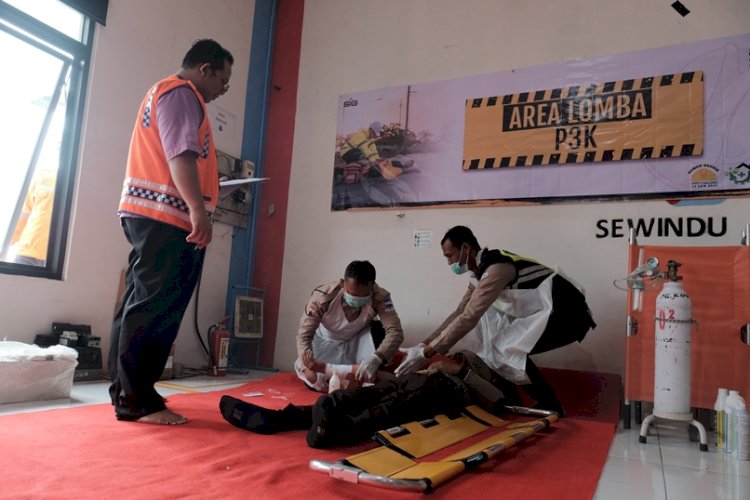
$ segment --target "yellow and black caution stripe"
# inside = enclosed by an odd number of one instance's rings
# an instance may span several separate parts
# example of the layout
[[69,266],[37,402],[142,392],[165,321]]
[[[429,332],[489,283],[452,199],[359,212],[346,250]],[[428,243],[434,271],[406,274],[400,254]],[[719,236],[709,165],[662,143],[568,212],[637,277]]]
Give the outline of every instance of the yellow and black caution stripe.
[[702,155],[703,149],[703,73],[699,71],[526,92],[466,100],[463,170],[479,169],[662,158]]

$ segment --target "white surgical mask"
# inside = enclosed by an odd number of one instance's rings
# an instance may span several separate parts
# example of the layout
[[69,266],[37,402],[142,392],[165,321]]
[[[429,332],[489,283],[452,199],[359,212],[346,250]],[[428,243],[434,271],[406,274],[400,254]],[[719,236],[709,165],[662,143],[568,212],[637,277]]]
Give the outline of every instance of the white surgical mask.
[[466,262],[462,265],[459,265],[464,252],[462,246],[458,261],[451,264],[450,268],[452,272],[458,275],[462,275],[468,271],[468,254]]
[[361,297],[354,296],[344,291],[344,299],[347,304],[351,307],[355,308],[359,308],[363,307],[369,303],[372,295]]

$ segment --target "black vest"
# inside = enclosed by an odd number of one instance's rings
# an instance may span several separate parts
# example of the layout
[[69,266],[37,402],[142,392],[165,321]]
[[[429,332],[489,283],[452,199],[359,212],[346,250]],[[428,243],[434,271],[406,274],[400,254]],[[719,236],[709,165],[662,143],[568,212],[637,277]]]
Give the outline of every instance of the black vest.
[[482,253],[478,267],[478,274],[477,279],[481,277],[490,265],[500,263],[508,263],[513,265],[516,269],[516,278],[505,288],[524,289],[533,289],[538,287],[545,279],[551,275],[554,271],[548,267],[533,260],[504,250],[489,250],[485,248]]

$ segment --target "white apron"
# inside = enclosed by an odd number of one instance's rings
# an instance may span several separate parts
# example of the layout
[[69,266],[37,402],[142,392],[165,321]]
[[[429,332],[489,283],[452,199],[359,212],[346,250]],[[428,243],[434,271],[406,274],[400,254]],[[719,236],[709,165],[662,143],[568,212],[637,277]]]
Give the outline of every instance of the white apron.
[[[324,315],[312,341],[313,354],[316,360],[323,363],[349,365],[357,364],[373,354],[375,349],[370,330],[371,321],[376,314],[370,303],[362,307],[359,315],[352,322],[348,321],[344,313],[343,296],[344,292],[343,287],[330,303],[330,307]],[[299,358],[295,362],[295,370],[298,376],[308,385],[317,390],[327,390],[327,377],[318,374],[318,380],[312,385],[307,379],[302,371],[303,364]]]
[[[535,289],[505,289],[480,319],[476,327],[453,346],[452,351],[467,350],[476,353],[486,364],[508,380],[520,385],[530,383],[525,371],[527,357],[538,341],[545,329],[552,310],[552,280],[556,273],[552,273]],[[472,283],[477,286],[478,281],[472,277]]]

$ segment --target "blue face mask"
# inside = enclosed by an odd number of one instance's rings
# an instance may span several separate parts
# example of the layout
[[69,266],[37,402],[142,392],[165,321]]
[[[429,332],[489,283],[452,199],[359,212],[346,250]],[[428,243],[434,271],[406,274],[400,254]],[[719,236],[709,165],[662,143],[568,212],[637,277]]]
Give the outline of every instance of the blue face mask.
[[463,254],[463,249],[462,247],[459,257],[458,261],[451,264],[450,267],[451,271],[457,275],[462,275],[468,271],[468,256],[465,264],[460,265],[461,258]]
[[348,306],[355,308],[359,308],[363,307],[369,303],[371,299],[371,295],[366,296],[362,297],[353,296],[346,292],[344,292],[344,299]]

